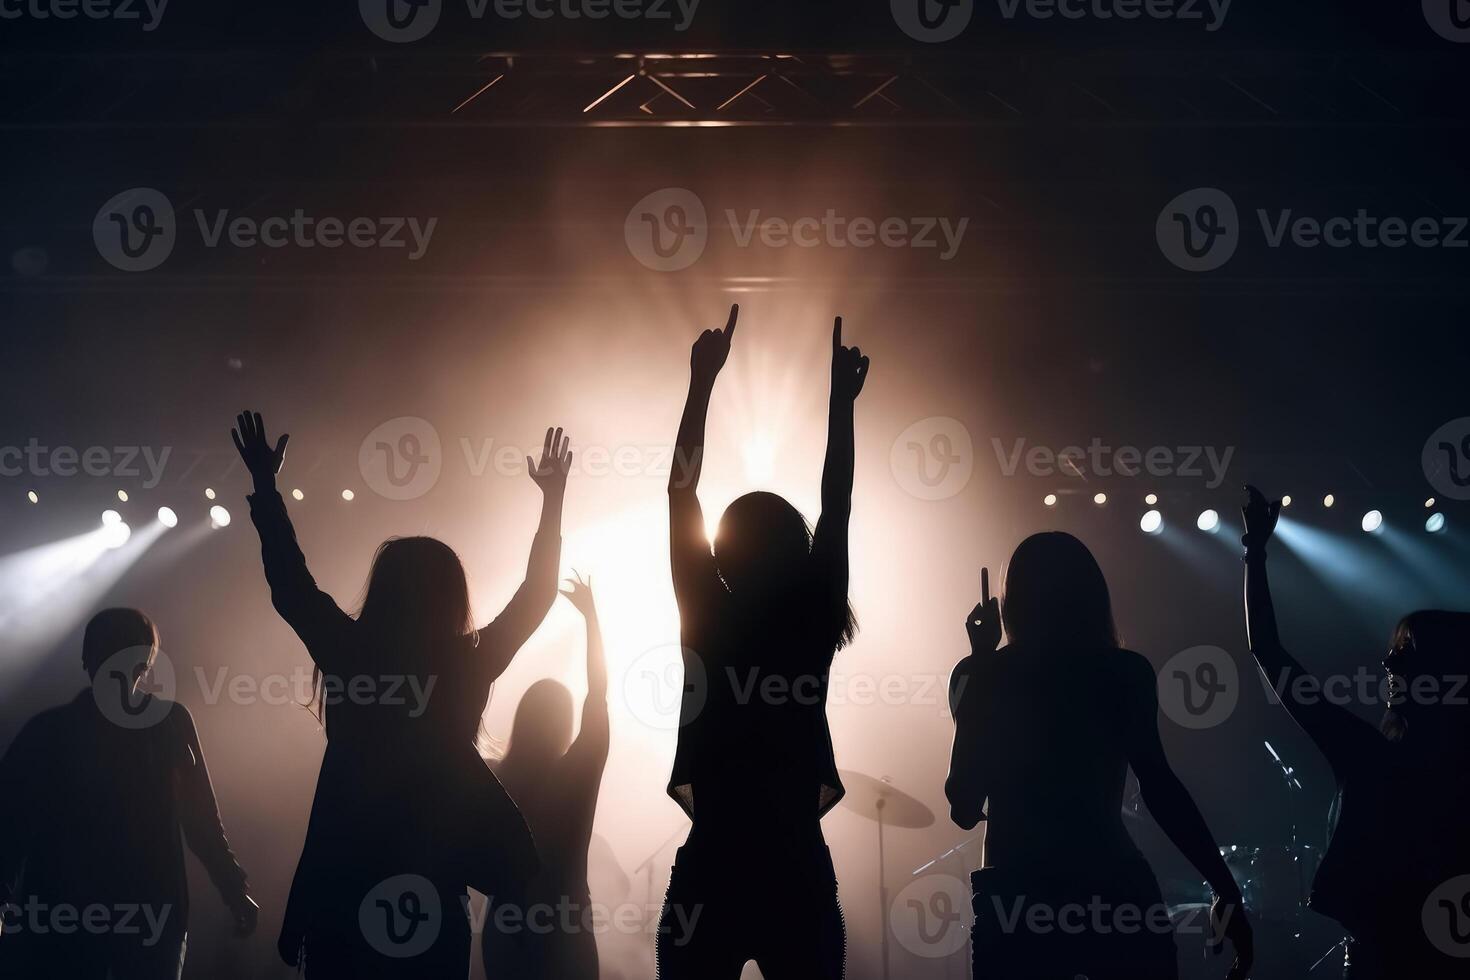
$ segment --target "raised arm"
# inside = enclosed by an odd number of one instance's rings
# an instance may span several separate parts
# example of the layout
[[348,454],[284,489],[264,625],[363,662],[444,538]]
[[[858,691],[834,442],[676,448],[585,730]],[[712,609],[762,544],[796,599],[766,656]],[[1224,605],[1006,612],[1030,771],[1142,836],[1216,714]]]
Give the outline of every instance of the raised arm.
[[1124,679],[1124,727],[1129,763],[1138,779],[1142,798],[1152,816],[1171,841],[1209,883],[1215,895],[1210,914],[1215,933],[1212,943],[1218,950],[1221,940],[1228,937],[1235,949],[1237,959],[1228,976],[1241,980],[1248,974],[1253,957],[1252,933],[1244,912],[1240,892],[1197,805],[1168,762],[1158,730],[1157,679],[1148,662],[1134,654],[1127,654],[1129,660]]
[[547,428],[540,462],[526,457],[529,475],[543,494],[541,516],[531,547],[525,579],[499,616],[480,632],[485,655],[492,657],[492,677],[498,677],[541,623],[557,596],[560,561],[562,513],[567,480],[574,454],[569,450],[569,438],[558,428]]
[[260,536],[263,564],[273,606],[304,642],[314,659],[331,648],[334,635],[351,621],[331,597],[319,589],[308,569],[305,557],[299,546],[283,500],[276,487],[276,477],[282,466],[290,436],[284,433],[273,447],[267,438],[260,413],[247,410],[238,416],[231,437],[253,481],[254,492],[249,498],[252,519]]
[[704,454],[707,413],[715,381],[728,358],[739,315],[739,305],[732,305],[725,328],[703,331],[691,349],[689,388],[677,435],[669,482],[671,563],[676,597],[687,614],[688,596],[693,582],[706,580],[702,573],[710,570],[712,558],[697,492]]
[[849,569],[848,534],[855,463],[854,404],[862,390],[868,373],[869,361],[857,347],[845,347],[842,342],[842,317],[836,317],[833,327],[828,439],[821,484],[821,512],[813,538],[813,556],[818,566],[826,569],[826,580],[835,609],[846,619]]
[[583,615],[586,625],[586,645],[588,692],[584,705],[579,733],[569,752],[573,760],[588,767],[588,778],[599,780],[608,755],[610,742],[610,727],[607,697],[608,681],[602,636],[590,578],[585,580],[574,571],[574,577],[561,592]]
[[1373,742],[1382,738],[1376,730],[1342,705],[1330,703],[1310,672],[1284,648],[1279,634],[1266,565],[1266,545],[1271,539],[1280,515],[1281,502],[1270,502],[1256,487],[1247,487],[1248,500],[1243,510],[1246,532],[1242,540],[1245,547],[1245,601],[1249,645],[1260,671],[1295,722],[1313,739],[1330,763],[1339,781],[1353,764],[1366,758]]
[[956,728],[950,771],[945,787],[953,822],[967,831],[984,819],[984,806],[988,795],[989,775],[986,770],[986,750],[994,735],[989,731],[991,710],[989,699],[993,687],[983,677],[1000,642],[1001,624],[998,600],[990,594],[988,568],[981,568],[981,601],[967,617],[966,626],[972,653],[957,665],[950,678],[949,704]]
[[234,916],[237,935],[243,938],[255,932],[259,909],[249,894],[246,876],[229,845],[195,725],[189,711],[177,703],[172,710],[179,732],[179,757],[176,764],[175,775],[180,820],[187,845],[205,867],[213,883]]

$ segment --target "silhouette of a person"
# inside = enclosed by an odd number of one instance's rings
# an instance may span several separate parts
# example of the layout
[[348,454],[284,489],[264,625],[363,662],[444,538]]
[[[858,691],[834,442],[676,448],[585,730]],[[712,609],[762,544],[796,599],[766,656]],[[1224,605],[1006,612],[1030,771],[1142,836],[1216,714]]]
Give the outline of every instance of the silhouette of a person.
[[351,617],[315,585],[275,484],[289,437],[270,446],[259,414],[240,414],[234,441],[255,482],[250,502],[273,606],[301,639],[319,671],[316,698],[324,718],[327,742],[302,854],[292,886],[278,947],[288,965],[304,963],[307,977],[465,977],[470,962],[467,886],[501,898],[514,897],[536,871],[535,846],[517,809],[479,755],[474,743],[491,686],[541,622],[557,594],[562,505],[571,455],[560,429],[548,430],[540,462],[526,461],[544,500],[524,583],[490,626],[474,629],[464,569],[453,551],[438,540],[421,537],[390,539],[377,550],[359,615]]
[[[1177,975],[1173,930],[1157,882],[1124,826],[1121,810],[1129,766],[1137,776],[1143,801],[1166,834],[1209,882],[1216,895],[1211,911],[1215,948],[1228,936],[1238,956],[1229,976],[1244,979],[1252,961],[1252,938],[1239,891],[1197,807],[1167,760],[1159,735],[1156,678],[1148,660],[1119,646],[1107,583],[1090,550],[1072,535],[1051,531],[1030,536],[1018,546],[1007,567],[1004,602],[990,596],[988,571],[982,571],[982,598],[966,622],[972,653],[955,667],[950,684],[956,731],[946,792],[954,822],[967,830],[987,820],[983,868],[971,877],[975,917],[972,947],[975,975],[1004,980],[1069,980],[1080,975],[1097,980],[1173,980]],[[1011,642],[999,650],[1002,623]]]
[[0,762],[0,893],[12,889],[9,921],[0,940],[0,975],[35,980],[178,980],[187,944],[188,894],[183,846],[197,855],[234,915],[239,937],[255,930],[258,911],[224,832],[194,720],[184,705],[162,699],[149,691],[146,678],[158,654],[158,633],[150,618],[136,609],[103,610],[90,621],[84,633],[82,663],[93,684],[68,704],[43,712],[26,724]]
[[484,935],[483,953],[487,977],[523,980],[598,980],[599,962],[588,880],[588,859],[599,792],[610,741],[606,670],[601,633],[590,581],[577,576],[563,592],[586,620],[588,691],[576,740],[572,740],[572,695],[558,682],[544,679],[531,686],[518,705],[507,750],[495,771],[529,823],[541,860],[541,870],[527,890],[525,913],[516,927],[524,936],[503,936],[492,919]]
[[677,438],[676,462],[669,486],[672,576],[681,622],[685,685],[677,751],[668,791],[694,822],[689,837],[677,855],[657,937],[658,974],[662,980],[721,980],[738,977],[745,962],[754,959],[767,980],[837,978],[845,967],[845,930],[832,863],[819,820],[843,796],[825,712],[828,676],[834,653],[852,638],[855,628],[848,600],[848,526],[854,470],[854,405],[868,373],[868,358],[842,344],[840,317],[833,330],[829,429],[821,492],[822,512],[814,534],[794,506],[773,493],[749,493],[735,500],[722,516],[711,551],[696,490],[702,465],[707,410],[715,381],[728,356],[739,315],[734,306],[724,329],[705,331],[692,347],[690,388]]
[[1313,883],[1309,907],[1338,921],[1352,934],[1346,975],[1355,980],[1437,980],[1466,977],[1470,948],[1470,810],[1470,685],[1470,613],[1417,611],[1400,620],[1385,660],[1390,703],[1378,728],[1354,714],[1284,648],[1278,631],[1267,571],[1266,548],[1274,533],[1281,507],[1250,486],[1244,510],[1247,624],[1252,655],[1289,714],[1322,751],[1333,771],[1338,790],[1334,831]]

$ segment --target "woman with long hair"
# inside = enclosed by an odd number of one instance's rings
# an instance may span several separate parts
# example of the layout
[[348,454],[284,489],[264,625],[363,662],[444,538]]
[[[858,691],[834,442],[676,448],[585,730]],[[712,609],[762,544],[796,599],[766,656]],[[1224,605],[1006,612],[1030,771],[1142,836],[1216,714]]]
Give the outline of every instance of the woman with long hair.
[[1378,728],[1353,713],[1284,648],[1278,629],[1267,572],[1266,549],[1278,521],[1281,506],[1250,486],[1244,511],[1247,624],[1251,653],[1285,709],[1321,750],[1333,770],[1338,792],[1333,833],[1313,883],[1309,906],[1341,923],[1351,933],[1345,975],[1355,980],[1443,980],[1466,977],[1470,943],[1470,796],[1470,710],[1466,698],[1470,673],[1470,614],[1432,610],[1412,612],[1398,623],[1384,664],[1389,701]]
[[689,837],[678,853],[659,927],[657,963],[660,980],[732,980],[752,958],[768,980],[840,978],[845,968],[845,930],[831,858],[821,831],[820,818],[842,798],[825,711],[828,675],[835,652],[852,639],[855,627],[848,601],[848,527],[854,471],[854,405],[868,374],[868,360],[858,349],[842,346],[840,317],[833,329],[829,429],[821,492],[822,511],[814,533],[794,506],[773,493],[750,493],[735,500],[721,517],[712,551],[696,491],[702,466],[707,412],[715,381],[729,354],[739,313],[733,306],[724,329],[704,331],[692,347],[690,388],[677,438],[676,463],[669,487],[672,577],[681,619],[684,677],[678,746],[668,792],[694,822]]
[[328,739],[304,844],[278,945],[282,958],[311,978],[466,977],[470,945],[467,886],[501,899],[517,897],[536,870],[535,849],[524,820],[476,751],[475,740],[491,686],[543,619],[557,593],[562,505],[571,456],[560,429],[548,430],[539,463],[527,458],[530,475],[544,496],[525,580],[498,618],[483,628],[474,628],[464,568],[451,548],[429,537],[392,538],[377,549],[360,614],[351,617],[314,583],[275,484],[289,436],[271,446],[258,413],[240,414],[232,438],[255,483],[250,510],[260,536],[265,573],[274,607],[301,639],[320,674],[317,694]]
[[525,926],[524,935],[501,933],[493,922],[482,937],[486,977],[520,980],[599,980],[599,961],[588,877],[588,857],[602,776],[607,762],[610,739],[606,665],[591,581],[577,575],[562,592],[585,619],[588,690],[576,739],[572,739],[573,697],[564,685],[546,678],[531,685],[516,708],[509,744],[495,771],[526,818],[538,848],[542,868],[526,889],[524,913],[516,918]]
[[[1166,759],[1159,734],[1156,677],[1147,659],[1119,645],[1107,583],[1090,550],[1071,534],[1049,532],[1029,536],[1016,550],[1007,567],[1003,600],[990,596],[988,569],[982,571],[982,598],[966,622],[972,652],[953,672],[950,697],[957,730],[946,791],[954,822],[967,830],[986,820],[983,867],[972,878],[975,925],[971,940],[975,974],[1000,980],[1171,980],[1178,976],[1173,929],[1156,880],[1123,824],[1122,801],[1129,767],[1134,770],[1148,811],[1216,892],[1210,914],[1216,951],[1227,936],[1238,954],[1229,977],[1244,979],[1252,961],[1252,941],[1238,889],[1198,809]],[[1010,642],[1000,649],[1002,624]]]

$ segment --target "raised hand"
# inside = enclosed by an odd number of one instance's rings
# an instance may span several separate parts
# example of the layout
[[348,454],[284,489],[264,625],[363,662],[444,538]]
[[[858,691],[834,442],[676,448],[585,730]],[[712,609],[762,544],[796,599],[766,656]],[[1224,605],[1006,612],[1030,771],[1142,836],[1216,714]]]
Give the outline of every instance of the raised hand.
[[970,640],[972,654],[993,653],[998,647],[1001,637],[1001,619],[998,598],[991,597],[988,568],[982,568],[981,575],[982,600],[971,612],[965,624]]
[[526,456],[528,471],[532,479],[547,497],[564,495],[567,480],[574,454],[569,449],[569,437],[564,437],[562,428],[547,428],[540,462],[534,462],[531,456]]
[[1277,525],[1282,505],[1280,501],[1270,502],[1260,490],[1253,486],[1246,486],[1248,499],[1242,510],[1242,514],[1246,530],[1242,541],[1248,547],[1263,547],[1271,538]]
[[1253,931],[1239,898],[1222,898],[1217,896],[1212,903],[1209,915],[1212,935],[1207,944],[1216,956],[1223,952],[1224,940],[1229,939],[1235,954],[1235,958],[1226,980],[1247,980],[1254,961]]
[[842,317],[837,317],[834,324],[832,342],[832,394],[834,398],[843,398],[847,400],[855,400],[862,391],[869,368],[869,358],[862,355],[858,347],[845,347],[842,343]]
[[560,589],[560,594],[564,596],[588,619],[595,617],[596,611],[591,577],[583,578],[580,573],[573,569],[573,578],[568,581],[565,587]]
[[282,467],[290,434],[283,434],[273,448],[267,439],[260,413],[247,410],[237,416],[236,425],[231,434],[236,447],[257,488],[264,489],[272,486],[276,475]]
[[705,330],[693,345],[691,352],[691,372],[694,377],[704,382],[712,384],[727,360],[739,315],[739,307],[737,303],[731,307],[726,325],[723,329]]

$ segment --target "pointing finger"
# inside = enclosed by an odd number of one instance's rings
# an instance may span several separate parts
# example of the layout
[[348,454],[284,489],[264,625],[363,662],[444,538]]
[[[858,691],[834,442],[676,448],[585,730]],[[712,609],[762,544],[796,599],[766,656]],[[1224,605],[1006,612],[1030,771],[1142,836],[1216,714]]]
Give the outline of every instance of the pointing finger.
[[842,345],[842,317],[838,316],[834,322],[832,342],[834,350],[840,349]]

